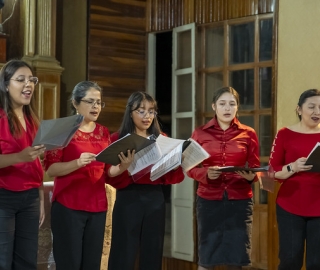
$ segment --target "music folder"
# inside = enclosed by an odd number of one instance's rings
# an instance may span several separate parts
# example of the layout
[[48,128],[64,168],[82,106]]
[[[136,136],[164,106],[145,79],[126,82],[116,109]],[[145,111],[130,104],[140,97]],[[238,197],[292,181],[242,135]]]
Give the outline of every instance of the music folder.
[[137,153],[141,150],[150,145],[156,142],[152,137],[149,139],[133,133],[132,134],[128,133],[128,134],[116,141],[111,144],[99,153],[96,156],[96,160],[99,161],[109,164],[113,165],[117,165],[120,164],[120,160],[118,156],[122,151],[126,156],[128,150],[133,151],[131,150],[135,150],[135,153]]
[[268,166],[264,167],[254,168],[243,167],[235,166],[224,166],[226,167],[221,167],[217,170],[223,172],[230,172],[241,171],[245,171],[250,172],[248,171],[255,172],[267,172],[269,168]]
[[305,163],[305,165],[313,165],[312,169],[311,169],[306,172],[320,172],[320,144],[318,141],[314,147],[309,154]]
[[48,120],[42,120],[39,127],[36,135],[33,142],[32,146],[42,145],[43,144],[46,148],[46,150],[52,150],[64,147],[68,145],[74,134],[80,126],[82,122],[84,117],[80,115],[75,115],[67,117],[60,118]]

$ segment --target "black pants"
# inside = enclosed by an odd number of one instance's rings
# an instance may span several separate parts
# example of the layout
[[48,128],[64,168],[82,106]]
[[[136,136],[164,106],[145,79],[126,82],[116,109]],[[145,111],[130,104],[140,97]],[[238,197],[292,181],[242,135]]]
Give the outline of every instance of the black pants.
[[39,229],[39,190],[36,188],[25,191],[15,192],[3,189],[0,189],[0,269],[3,270],[37,270],[38,231]]
[[165,223],[165,207],[164,198],[161,186],[157,185],[145,185],[133,184],[124,189],[117,190],[117,196],[113,212],[112,229],[112,239],[109,260],[108,270],[133,270],[138,253],[139,253],[139,270],[161,270]]
[[278,205],[276,206],[277,214],[277,218],[279,234],[279,255],[280,263],[278,267],[279,270],[299,270],[302,268],[304,256],[304,248],[306,243],[306,270],[320,270],[320,217],[305,217],[292,214],[286,211]]
[[53,237],[53,252],[57,270],[100,270],[101,259],[103,246],[105,226],[106,216],[106,212],[90,212],[73,210],[66,207],[55,201],[52,203],[51,214],[51,226]]

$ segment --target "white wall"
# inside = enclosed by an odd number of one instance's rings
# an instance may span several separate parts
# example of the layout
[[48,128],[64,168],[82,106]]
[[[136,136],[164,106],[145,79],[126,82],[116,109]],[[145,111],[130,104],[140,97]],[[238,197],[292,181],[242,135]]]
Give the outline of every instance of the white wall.
[[319,74],[320,68],[320,32],[319,28],[320,22],[320,0],[279,0],[278,43],[278,65],[277,106],[277,129],[290,125],[298,121],[294,111],[296,107],[300,94],[305,90],[312,88],[316,88],[320,89],[320,78]]

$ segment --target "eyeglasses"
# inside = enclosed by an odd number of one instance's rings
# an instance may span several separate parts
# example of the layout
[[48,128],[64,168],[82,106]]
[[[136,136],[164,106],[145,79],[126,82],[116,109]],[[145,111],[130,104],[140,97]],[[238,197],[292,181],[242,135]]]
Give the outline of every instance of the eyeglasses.
[[19,78],[21,77],[19,77],[15,79],[9,79],[12,80],[16,81],[20,83],[24,83],[25,85],[29,83],[29,82],[34,84],[35,86],[38,82],[38,78],[36,77],[31,77],[28,79],[27,79],[23,77]]
[[151,118],[154,118],[157,114],[157,112],[153,110],[148,111],[144,110],[135,110],[135,111],[141,118],[145,118],[149,113],[149,117]]
[[105,106],[105,102],[97,101],[98,100],[94,101],[84,100],[79,100],[83,102],[84,102],[93,108],[96,104],[98,107],[104,108]]

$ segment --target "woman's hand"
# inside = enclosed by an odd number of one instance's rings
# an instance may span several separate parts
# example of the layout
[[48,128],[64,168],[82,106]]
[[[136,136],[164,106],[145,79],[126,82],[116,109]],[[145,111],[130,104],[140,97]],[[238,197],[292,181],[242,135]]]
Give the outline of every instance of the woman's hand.
[[31,162],[35,160],[37,158],[44,153],[45,149],[44,145],[37,145],[39,146],[30,147],[32,146],[27,147],[20,152],[18,154],[19,158],[21,161],[22,162]]
[[120,165],[121,171],[123,171],[127,170],[133,161],[134,160],[135,150],[132,150],[132,152],[129,150],[127,150],[127,157],[122,151],[118,156],[121,162]]
[[256,174],[251,171],[237,171],[235,172],[244,178],[248,181],[253,181],[256,175]]
[[222,171],[218,171],[219,167],[217,166],[211,166],[213,167],[208,167],[207,174],[209,179],[214,180],[218,178],[220,176],[221,172]]
[[77,159],[77,163],[78,167],[83,167],[91,163],[92,161],[96,160],[96,155],[92,153],[89,153],[85,152],[81,154],[79,159]]
[[129,168],[134,159],[135,150],[132,151],[132,153],[129,149],[127,152],[127,156],[124,155],[122,151],[118,156],[121,162],[119,165],[115,166],[111,166],[108,171],[108,175],[111,177],[113,177],[117,176],[121,174]]
[[307,158],[303,157],[299,158],[295,161],[296,162],[291,163],[292,169],[295,173],[303,171],[307,171],[311,169],[314,166],[312,165],[305,165],[305,163],[307,160]]

